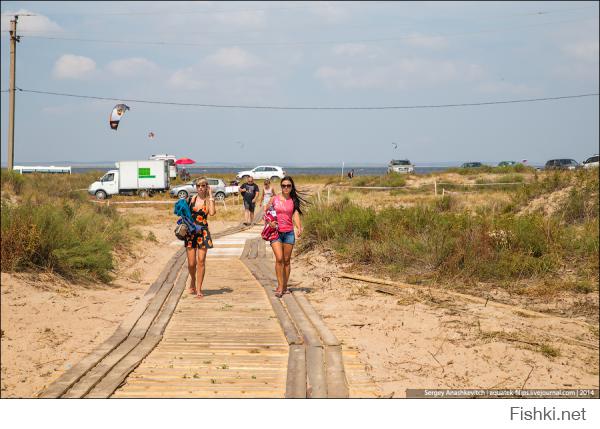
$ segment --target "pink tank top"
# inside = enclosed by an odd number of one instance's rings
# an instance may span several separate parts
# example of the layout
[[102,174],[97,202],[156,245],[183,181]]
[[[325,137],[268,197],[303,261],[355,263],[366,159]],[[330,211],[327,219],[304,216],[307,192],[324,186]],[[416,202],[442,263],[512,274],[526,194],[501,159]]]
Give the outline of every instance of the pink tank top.
[[292,217],[294,210],[294,205],[292,197],[282,202],[279,196],[275,196],[275,199],[273,204],[277,214],[278,230],[281,232],[289,232],[294,230],[292,221]]

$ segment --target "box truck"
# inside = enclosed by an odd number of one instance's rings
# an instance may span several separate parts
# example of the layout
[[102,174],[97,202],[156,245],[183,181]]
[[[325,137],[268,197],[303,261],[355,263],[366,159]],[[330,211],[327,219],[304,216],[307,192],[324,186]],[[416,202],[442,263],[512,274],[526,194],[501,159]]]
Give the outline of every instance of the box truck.
[[92,183],[88,189],[88,194],[96,196],[97,199],[104,199],[112,195],[129,195],[150,196],[155,193],[169,190],[169,176],[168,163],[164,160],[147,160],[143,161],[120,161],[115,163],[117,170],[110,170],[96,182]]

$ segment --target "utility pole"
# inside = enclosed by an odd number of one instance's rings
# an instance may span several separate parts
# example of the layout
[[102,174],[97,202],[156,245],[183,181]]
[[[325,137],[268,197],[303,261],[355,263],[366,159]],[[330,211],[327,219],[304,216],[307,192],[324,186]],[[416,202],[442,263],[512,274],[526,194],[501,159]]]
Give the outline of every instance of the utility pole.
[[15,82],[16,60],[16,43],[19,42],[19,37],[16,33],[17,29],[17,25],[18,15],[14,15],[14,20],[11,20],[10,39],[10,71],[9,94],[9,110],[8,133],[8,161],[7,163],[8,171],[12,171],[14,163],[14,130],[15,108]]

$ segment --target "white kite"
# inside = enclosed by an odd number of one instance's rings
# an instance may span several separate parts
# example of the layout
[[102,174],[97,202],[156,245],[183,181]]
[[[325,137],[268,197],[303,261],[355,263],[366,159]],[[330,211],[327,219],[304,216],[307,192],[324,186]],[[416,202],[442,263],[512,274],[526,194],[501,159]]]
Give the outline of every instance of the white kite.
[[148,137],[148,138],[153,139],[154,139],[155,135],[153,132],[149,132]]
[[125,112],[126,111],[131,109],[127,105],[123,104],[119,104],[114,107],[110,117],[110,128],[117,131],[118,125],[123,116]]
[[392,143],[394,149],[397,149],[398,147],[399,146],[395,143]]

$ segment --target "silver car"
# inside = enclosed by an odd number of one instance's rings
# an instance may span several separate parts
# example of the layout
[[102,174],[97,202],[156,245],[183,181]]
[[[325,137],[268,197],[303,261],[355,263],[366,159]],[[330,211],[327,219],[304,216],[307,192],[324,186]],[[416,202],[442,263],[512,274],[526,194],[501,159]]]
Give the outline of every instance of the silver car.
[[403,160],[391,160],[388,165],[388,173],[414,173],[414,167],[409,160],[405,159]]
[[[170,189],[170,196],[175,197],[182,199],[186,199],[189,196],[195,195],[197,192],[194,180],[185,184],[174,187]],[[214,178],[207,178],[208,183],[212,191],[213,195],[215,199],[220,201],[224,199],[227,195],[226,186],[223,180]]]

